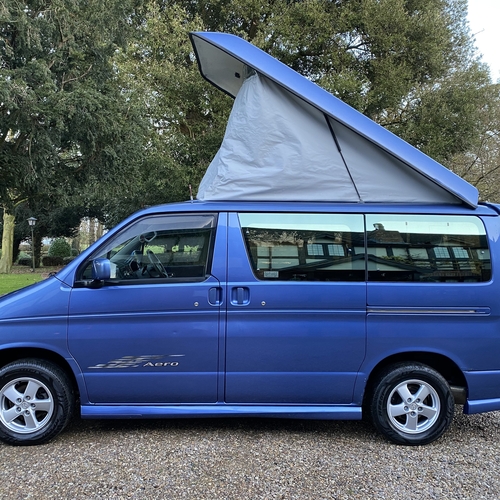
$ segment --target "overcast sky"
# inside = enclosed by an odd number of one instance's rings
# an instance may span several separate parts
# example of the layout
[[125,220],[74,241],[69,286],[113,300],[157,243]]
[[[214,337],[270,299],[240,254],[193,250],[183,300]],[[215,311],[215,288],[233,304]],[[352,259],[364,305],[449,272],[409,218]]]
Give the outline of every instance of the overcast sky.
[[478,50],[483,56],[483,61],[487,63],[490,67],[493,81],[500,80],[500,0],[469,0],[468,14],[471,31],[475,37]]

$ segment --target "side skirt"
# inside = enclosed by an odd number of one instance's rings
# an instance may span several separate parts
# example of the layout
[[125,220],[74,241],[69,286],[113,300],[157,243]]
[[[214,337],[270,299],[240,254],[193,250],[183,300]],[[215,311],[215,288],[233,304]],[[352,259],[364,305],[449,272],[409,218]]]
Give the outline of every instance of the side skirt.
[[208,418],[219,417],[258,417],[304,419],[347,420],[360,420],[362,416],[362,409],[358,406],[282,406],[260,405],[235,405],[216,404],[212,405],[186,405],[152,406],[130,405],[81,405],[81,418],[86,419],[122,419],[159,418],[195,418],[204,417]]

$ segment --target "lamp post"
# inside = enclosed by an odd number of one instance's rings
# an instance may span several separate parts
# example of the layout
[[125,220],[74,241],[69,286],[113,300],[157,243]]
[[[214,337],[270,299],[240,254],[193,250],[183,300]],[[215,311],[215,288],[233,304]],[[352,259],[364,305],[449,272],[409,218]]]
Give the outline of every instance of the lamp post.
[[34,227],[36,224],[37,219],[33,217],[31,217],[27,219],[27,220],[31,229],[31,237],[32,257],[32,272],[36,271],[35,270],[35,259],[34,238]]

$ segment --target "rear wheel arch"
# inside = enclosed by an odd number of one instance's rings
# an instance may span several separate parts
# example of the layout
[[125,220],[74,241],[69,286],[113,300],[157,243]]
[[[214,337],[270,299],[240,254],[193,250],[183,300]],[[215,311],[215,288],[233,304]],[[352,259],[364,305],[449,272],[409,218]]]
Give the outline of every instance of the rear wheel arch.
[[437,370],[419,362],[401,362],[388,365],[379,374],[373,383],[372,389],[366,399],[365,411],[370,417],[377,430],[385,437],[396,444],[413,445],[424,445],[439,439],[452,423],[455,406],[451,389],[447,381]]
[[[363,407],[365,408],[367,403],[370,399],[374,389],[374,385],[381,375],[388,367],[402,363],[419,363],[427,366],[438,372],[447,382],[451,387],[461,388],[466,394],[468,389],[466,379],[462,371],[454,361],[443,355],[430,352],[419,352],[407,352],[394,355],[380,361],[372,370],[369,375],[365,388],[363,399]],[[458,400],[456,395],[456,404],[462,404],[465,402]]]

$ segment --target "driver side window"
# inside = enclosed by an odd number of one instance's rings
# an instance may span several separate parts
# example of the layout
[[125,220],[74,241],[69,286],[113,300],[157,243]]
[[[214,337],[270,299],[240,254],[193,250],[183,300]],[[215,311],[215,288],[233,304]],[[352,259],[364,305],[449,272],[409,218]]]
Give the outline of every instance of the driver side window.
[[[111,281],[117,284],[122,284],[146,280],[166,280],[199,281],[205,279],[208,272],[210,250],[217,217],[212,214],[195,214],[193,215],[167,215],[149,217],[136,222],[126,228],[95,254],[92,258],[105,258],[110,260],[111,268]],[[82,279],[90,279],[90,261],[82,274]]]

